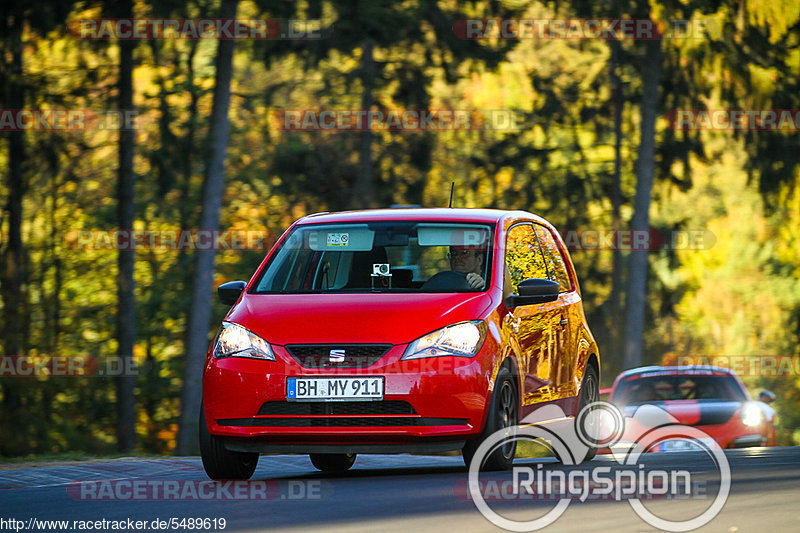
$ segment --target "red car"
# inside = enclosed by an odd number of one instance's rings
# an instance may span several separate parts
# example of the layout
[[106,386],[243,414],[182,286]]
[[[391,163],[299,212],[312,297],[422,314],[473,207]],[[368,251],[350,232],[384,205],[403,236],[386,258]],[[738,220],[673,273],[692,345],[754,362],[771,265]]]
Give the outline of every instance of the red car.
[[[746,388],[733,371],[715,366],[680,366],[666,367],[652,366],[629,370],[619,375],[610,389],[602,389],[601,394],[610,393],[610,401],[622,410],[625,417],[625,429],[620,439],[611,449],[629,450],[649,429],[634,419],[638,409],[644,405],[654,405],[664,410],[679,424],[699,429],[724,449],[775,445],[775,411],[767,404],[776,398],[769,391],[761,391],[758,401],[752,401]],[[677,451],[694,448],[691,442],[674,439],[656,443],[655,447],[648,451]]]
[[[392,453],[461,450],[468,465],[483,438],[504,427],[510,436],[519,420],[544,402],[555,402],[569,415],[600,397],[598,349],[585,320],[577,277],[562,239],[550,223],[528,212],[460,209],[386,209],[309,215],[295,222],[276,243],[250,281],[229,282],[217,288],[222,301],[232,306],[208,351],[203,374],[203,412],[200,422],[201,455],[210,478],[245,479],[252,475],[260,452],[310,454],[312,463],[321,470],[343,470],[352,466],[356,453]],[[484,461],[484,469],[509,468],[516,446],[511,440]]]

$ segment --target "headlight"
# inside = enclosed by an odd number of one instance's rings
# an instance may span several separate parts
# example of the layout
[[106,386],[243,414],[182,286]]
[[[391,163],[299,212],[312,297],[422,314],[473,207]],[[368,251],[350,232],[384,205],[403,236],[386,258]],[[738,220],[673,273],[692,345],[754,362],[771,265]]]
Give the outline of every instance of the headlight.
[[483,321],[477,320],[476,321],[464,322],[445,327],[430,333],[410,343],[401,359],[405,360],[430,357],[448,356],[471,357],[476,355],[486,337],[486,327]]
[[743,408],[740,415],[743,424],[750,427],[759,426],[763,420],[763,414],[758,405],[751,403],[747,403]]
[[243,327],[233,323],[223,322],[221,329],[217,337],[213,352],[215,358],[235,357],[250,358],[277,361],[268,343],[263,339]]

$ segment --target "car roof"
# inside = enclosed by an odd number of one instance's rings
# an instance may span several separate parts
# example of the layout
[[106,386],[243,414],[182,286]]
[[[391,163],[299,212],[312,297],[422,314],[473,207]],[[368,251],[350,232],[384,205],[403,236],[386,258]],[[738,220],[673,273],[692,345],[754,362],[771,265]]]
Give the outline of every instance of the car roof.
[[446,221],[494,223],[510,218],[523,218],[532,219],[549,225],[545,220],[538,216],[528,212],[517,210],[513,211],[490,209],[447,208],[393,208],[391,209],[381,209],[318,213],[306,216],[297,221],[298,224],[336,223],[372,221]]
[[731,369],[710,365],[685,365],[683,366],[652,366],[636,368],[625,371],[620,374],[619,378],[642,377],[647,377],[657,375],[696,375],[700,374],[709,375],[735,375]]

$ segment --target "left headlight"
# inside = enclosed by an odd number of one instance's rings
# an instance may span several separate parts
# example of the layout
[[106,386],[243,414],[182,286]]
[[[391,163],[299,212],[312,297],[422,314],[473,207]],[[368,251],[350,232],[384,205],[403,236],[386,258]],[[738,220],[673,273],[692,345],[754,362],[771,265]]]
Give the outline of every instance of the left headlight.
[[471,357],[477,354],[486,337],[486,324],[482,321],[476,320],[456,324],[442,328],[423,336],[409,344],[401,359],[405,360],[431,357],[448,356]]
[[743,408],[741,412],[741,417],[742,423],[749,427],[755,427],[760,425],[764,419],[762,411],[759,406],[753,403],[748,403]]
[[234,323],[227,322],[223,322],[222,326],[215,343],[213,354],[214,358],[236,357],[260,359],[264,360],[277,361],[271,349],[270,345],[263,339],[245,328]]

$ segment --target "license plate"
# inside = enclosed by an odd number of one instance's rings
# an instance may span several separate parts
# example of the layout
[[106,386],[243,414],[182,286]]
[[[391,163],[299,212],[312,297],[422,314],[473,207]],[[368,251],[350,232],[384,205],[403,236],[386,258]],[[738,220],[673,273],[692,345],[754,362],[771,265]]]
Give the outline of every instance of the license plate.
[[295,377],[287,377],[287,400],[326,400],[330,401],[345,400],[360,400],[364,401],[375,400],[382,400],[384,393],[384,376],[377,377],[311,377],[307,378]]

